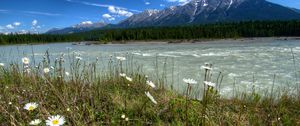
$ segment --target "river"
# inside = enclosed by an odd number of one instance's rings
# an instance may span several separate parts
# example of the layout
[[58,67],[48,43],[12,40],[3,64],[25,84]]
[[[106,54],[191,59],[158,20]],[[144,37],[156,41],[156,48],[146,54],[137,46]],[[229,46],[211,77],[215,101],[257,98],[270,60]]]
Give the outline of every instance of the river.
[[245,92],[251,92],[254,86],[257,91],[262,93],[274,87],[275,90],[287,91],[292,94],[296,92],[296,85],[298,81],[299,72],[300,50],[300,40],[294,39],[288,39],[288,40],[272,38],[256,38],[258,39],[220,40],[206,42],[179,44],[155,43],[157,44],[137,44],[139,43],[123,44],[93,45],[73,45],[70,43],[61,43],[34,45],[20,45],[0,46],[0,62],[6,63],[19,62],[22,57],[27,56],[32,57],[33,52],[37,62],[41,60],[46,50],[49,50],[52,59],[57,58],[61,53],[75,52],[80,53],[83,61],[89,62],[94,61],[96,57],[105,62],[111,56],[115,57],[120,56],[132,57],[132,62],[140,65],[147,76],[151,79],[157,78],[157,69],[161,75],[164,69],[165,64],[166,82],[177,90],[182,90],[185,85],[181,78],[194,78],[202,85],[204,70],[200,69],[205,63],[209,63],[213,64],[213,82],[221,71],[224,77],[219,91],[223,95],[231,95],[233,90]]

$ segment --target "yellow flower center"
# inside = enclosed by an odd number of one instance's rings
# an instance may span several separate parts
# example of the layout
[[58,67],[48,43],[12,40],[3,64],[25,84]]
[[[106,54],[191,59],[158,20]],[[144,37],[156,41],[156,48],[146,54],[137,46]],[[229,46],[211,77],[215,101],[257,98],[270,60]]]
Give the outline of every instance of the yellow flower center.
[[53,119],[52,124],[56,125],[60,122],[58,120],[54,120]]
[[27,109],[30,111],[34,109],[34,108],[35,107],[31,106]]

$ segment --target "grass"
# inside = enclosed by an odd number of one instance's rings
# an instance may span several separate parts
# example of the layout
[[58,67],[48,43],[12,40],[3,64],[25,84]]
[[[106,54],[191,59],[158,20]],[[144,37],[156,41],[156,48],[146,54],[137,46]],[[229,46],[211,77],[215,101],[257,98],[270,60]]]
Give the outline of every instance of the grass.
[[[43,121],[40,125],[44,125],[49,116],[54,115],[61,115],[65,117],[66,121],[65,125],[79,126],[118,125],[194,125],[260,125],[300,125],[300,101],[298,96],[293,96],[285,94],[275,97],[262,97],[254,91],[249,94],[240,94],[236,97],[230,99],[222,98],[213,86],[209,86],[199,92],[203,93],[203,99],[199,100],[184,96],[177,93],[162,86],[157,85],[153,88],[146,84],[147,77],[139,72],[126,73],[128,77],[132,78],[132,82],[118,74],[124,72],[122,61],[117,61],[114,66],[111,61],[108,65],[110,70],[99,74],[95,63],[86,64],[78,58],[71,58],[70,69],[70,75],[66,75],[66,71],[63,56],[53,63],[53,69],[48,73],[43,72],[43,68],[51,68],[46,54],[43,61],[36,67],[25,64],[22,66],[15,64],[9,64],[0,68],[0,125],[3,126],[11,125],[16,126],[28,125],[31,120],[40,119]],[[29,102],[35,102],[40,105],[34,111],[28,111],[22,108]],[[153,103],[144,93],[148,90],[158,104]],[[210,70],[205,70],[205,80],[210,82]],[[30,72],[25,70],[30,68]],[[193,84],[188,87],[193,88]],[[188,97],[189,92],[185,93]],[[125,114],[125,118],[121,117]],[[202,85],[202,82],[197,83]]]

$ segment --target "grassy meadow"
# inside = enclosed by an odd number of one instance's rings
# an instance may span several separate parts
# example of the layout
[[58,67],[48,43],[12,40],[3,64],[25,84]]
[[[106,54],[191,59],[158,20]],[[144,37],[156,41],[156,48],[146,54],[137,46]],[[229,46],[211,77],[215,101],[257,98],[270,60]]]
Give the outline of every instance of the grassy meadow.
[[[62,55],[50,63],[47,52],[44,58],[40,63],[33,65],[34,58],[29,58],[25,57],[19,60],[20,63],[0,64],[0,126],[7,126],[45,125],[56,126],[62,125],[79,126],[120,125],[156,125],[160,126],[171,125],[182,125],[197,126],[201,125],[212,126],[219,125],[223,126],[238,125],[255,125],[259,126],[282,125],[293,126],[300,125],[300,94],[296,95],[287,95],[288,92],[277,95],[273,95],[272,90],[268,97],[262,96],[256,93],[254,89],[252,93],[241,93],[232,98],[225,98],[221,97],[217,87],[221,84],[221,80],[211,80],[211,64],[206,64],[203,68],[204,77],[205,82],[197,82],[192,79],[186,79],[182,78],[182,85],[187,88],[183,95],[166,87],[160,77],[155,80],[151,80],[141,72],[137,71],[126,72],[124,65],[128,57],[111,57],[107,65],[109,70],[105,71],[99,70],[96,64],[101,61],[97,59],[91,63],[84,62],[80,56],[71,55],[67,56]],[[192,88],[196,85],[202,85],[204,90],[199,90],[203,97],[201,100],[190,97]],[[68,64],[64,60],[72,61]]]

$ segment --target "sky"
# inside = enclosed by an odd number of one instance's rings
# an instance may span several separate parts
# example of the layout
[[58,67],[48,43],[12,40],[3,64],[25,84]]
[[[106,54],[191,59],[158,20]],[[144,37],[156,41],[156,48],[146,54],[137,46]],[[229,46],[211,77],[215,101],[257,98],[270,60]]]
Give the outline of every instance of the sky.
[[[134,14],[139,13],[147,9],[156,9],[160,10],[170,6],[174,6],[183,4],[190,0],[0,0],[0,33],[19,32],[25,32],[29,31],[42,33],[52,28],[62,28],[71,26],[80,23],[87,24],[95,22],[117,23],[121,21]],[[300,9],[300,0],[268,0],[268,1],[280,4],[286,6]]]

